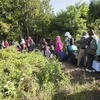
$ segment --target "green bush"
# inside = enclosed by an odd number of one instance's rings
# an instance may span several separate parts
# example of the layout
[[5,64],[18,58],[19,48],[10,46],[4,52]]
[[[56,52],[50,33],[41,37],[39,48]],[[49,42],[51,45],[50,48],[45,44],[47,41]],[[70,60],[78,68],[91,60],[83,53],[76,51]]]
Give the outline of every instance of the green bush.
[[68,78],[67,79],[65,75],[62,71],[61,68],[61,64],[56,58],[52,59],[48,59],[43,56],[38,50],[38,52],[24,53],[17,52],[14,47],[10,47],[7,49],[0,50],[0,92],[1,90],[0,96],[0,100],[50,100],[52,97],[52,93],[56,91],[62,87],[62,85],[65,86],[67,85],[69,81]]

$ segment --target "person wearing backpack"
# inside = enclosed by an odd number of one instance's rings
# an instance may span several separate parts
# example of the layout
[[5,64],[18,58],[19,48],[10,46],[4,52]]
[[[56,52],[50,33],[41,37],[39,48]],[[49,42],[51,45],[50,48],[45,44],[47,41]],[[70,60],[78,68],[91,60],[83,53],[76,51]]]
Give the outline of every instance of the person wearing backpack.
[[89,36],[86,40],[85,38],[85,42],[87,43],[87,46],[88,44],[87,51],[88,65],[88,69],[87,67],[86,71],[91,72],[93,72],[92,65],[93,61],[95,57],[97,48],[97,44],[99,39],[99,37],[95,35],[93,30],[91,28],[88,32]]
[[71,32],[66,32],[65,35],[65,41],[67,45],[68,57],[69,58],[71,54],[70,49],[69,51],[69,46],[74,45],[74,40],[70,33]]
[[85,32],[83,32],[81,37],[80,40],[79,40],[75,42],[79,43],[80,47],[79,53],[77,57],[77,67],[80,67],[80,65],[82,58],[84,59],[83,66],[86,66],[86,51],[87,45],[84,41],[87,37],[88,39],[87,33]]
[[32,52],[34,50],[35,46],[35,44],[32,38],[29,36],[27,41],[26,42],[28,48],[28,52]]

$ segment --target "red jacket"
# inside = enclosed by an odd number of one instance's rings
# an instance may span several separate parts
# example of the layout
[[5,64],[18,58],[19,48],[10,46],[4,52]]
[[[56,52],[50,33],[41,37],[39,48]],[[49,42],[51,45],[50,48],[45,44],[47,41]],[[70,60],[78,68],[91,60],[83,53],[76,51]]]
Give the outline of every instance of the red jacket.
[[6,41],[4,41],[4,45],[6,49],[9,45],[10,44]]

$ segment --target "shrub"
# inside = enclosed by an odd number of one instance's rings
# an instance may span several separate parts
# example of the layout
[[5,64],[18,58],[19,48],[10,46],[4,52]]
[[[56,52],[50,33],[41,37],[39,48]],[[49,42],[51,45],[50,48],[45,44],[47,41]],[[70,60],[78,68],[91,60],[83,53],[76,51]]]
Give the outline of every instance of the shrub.
[[0,51],[0,92],[1,90],[0,96],[0,100],[2,99],[5,100],[33,100],[34,97],[34,100],[37,100],[41,98],[41,100],[47,100],[52,98],[52,93],[56,91],[62,87],[62,85],[64,86],[68,85],[69,80],[68,79],[62,71],[61,68],[61,63],[59,63],[57,59],[48,59],[43,56],[38,50],[38,52],[24,53],[17,52],[14,47],[9,47],[9,48],[1,50]]

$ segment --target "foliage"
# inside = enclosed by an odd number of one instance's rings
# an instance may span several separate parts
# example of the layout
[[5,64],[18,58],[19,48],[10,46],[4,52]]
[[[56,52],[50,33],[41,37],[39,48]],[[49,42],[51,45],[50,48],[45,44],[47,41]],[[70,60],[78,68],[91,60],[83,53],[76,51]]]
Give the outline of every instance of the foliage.
[[47,34],[49,38],[55,38],[55,36],[59,34],[64,36],[64,34],[67,30],[68,31],[72,34],[75,39],[79,39],[80,36],[82,32],[87,30],[87,28],[92,28],[97,30],[98,29],[98,25],[97,28],[94,24],[100,19],[100,13],[99,15],[100,9],[100,1],[98,0],[91,0],[89,5],[84,2],[78,2],[74,5],[67,6],[65,11],[62,10],[55,15],[54,14],[53,10],[50,4],[50,0],[10,0],[1,0],[0,3],[0,39],[4,39],[6,38],[10,40],[14,40],[13,39],[18,41],[19,37],[23,37],[25,38],[30,35],[34,40],[36,43],[38,42],[40,38],[47,38]]
[[[41,97],[38,96],[42,93],[40,92],[44,92],[43,96],[44,94],[45,95],[46,92],[48,96],[48,98],[52,98],[51,93],[62,87],[62,85],[64,86],[70,83],[68,79],[62,71],[61,68],[61,64],[55,59],[56,60],[51,60],[47,59],[38,51],[39,52],[26,53],[22,53],[18,52],[12,47],[9,48],[4,50],[0,50],[0,89],[1,93],[0,96],[0,100],[2,99],[5,100],[11,100],[16,99],[16,100],[20,99],[21,100],[25,100],[26,97],[26,100],[34,100],[31,98],[35,98],[35,100],[37,100]],[[45,97],[45,96],[42,97],[46,98]],[[47,100],[49,100],[48,99],[44,99]],[[43,100],[42,98],[41,100]]]
[[88,18],[89,24],[91,22],[95,22],[96,19],[100,19],[100,13],[99,15],[100,11],[100,0],[91,0],[89,7]]
[[[44,57],[40,52],[41,51],[35,50],[34,52],[30,53],[25,52],[21,53],[17,51],[16,51],[14,47],[9,47],[9,48],[1,50],[0,51],[0,100],[70,100],[70,99],[74,100],[78,100],[79,97],[80,99],[81,100],[94,100],[94,97],[98,100],[99,96],[99,88],[100,90],[99,80],[97,80],[89,76],[88,78],[87,75],[85,72],[79,73],[78,74],[76,77],[77,71],[72,69],[71,75],[67,73],[66,74],[62,71],[61,64],[56,58],[50,59]],[[90,94],[92,93],[93,95]],[[96,93],[96,97],[95,95]]]
[[99,15],[100,9],[100,1],[98,0],[91,0],[89,7],[88,15],[87,26],[89,28],[91,28],[95,30],[95,32],[99,37],[100,35],[100,23],[99,25],[100,21],[100,13]]
[[[1,0],[0,3],[0,26],[2,29],[0,31],[0,36],[4,37],[2,38],[5,39],[3,38],[12,39],[17,39],[18,41],[19,36],[22,37],[22,36],[25,37],[29,35],[37,35],[42,36],[44,34],[48,33],[48,27],[50,23],[50,21],[53,15],[52,15],[53,13],[51,7],[49,3],[51,1],[47,0],[18,0],[14,1],[16,0],[10,0],[4,1],[6,0]],[[3,26],[5,25],[6,27]],[[43,33],[42,35],[40,34]],[[4,29],[5,27],[5,31]]]
[[54,19],[52,23],[52,24],[54,27],[54,29],[58,30],[63,36],[65,32],[68,31],[77,39],[78,37],[76,36],[80,36],[81,33],[85,30],[86,30],[86,23],[87,19],[88,5],[85,3],[79,3],[81,2],[77,3],[74,7],[74,5],[69,5],[71,6],[67,7],[66,11],[62,11],[58,13],[56,17]]
[[95,19],[94,28],[96,32],[96,34],[98,34],[100,38],[100,19],[97,19],[96,21]]

